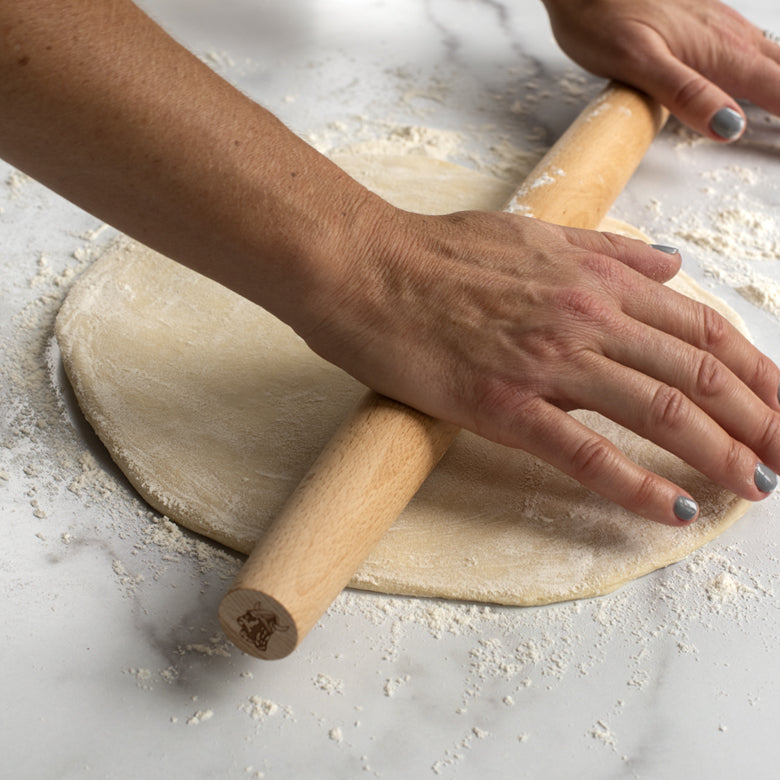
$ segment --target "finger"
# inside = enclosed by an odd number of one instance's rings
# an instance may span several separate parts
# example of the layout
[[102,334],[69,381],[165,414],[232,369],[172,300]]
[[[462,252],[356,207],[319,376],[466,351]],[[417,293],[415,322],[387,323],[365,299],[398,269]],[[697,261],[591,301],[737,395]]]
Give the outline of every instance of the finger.
[[730,95],[750,101],[774,114],[780,113],[780,51],[779,38],[752,25],[732,9],[728,9],[727,13],[731,18],[731,23],[727,25],[722,34],[719,52],[712,48],[701,73],[715,82]]
[[[636,352],[661,363],[646,366],[647,373],[682,387],[674,378],[663,371],[662,364],[678,351],[668,342],[664,342],[666,354],[659,353],[656,337],[662,332],[716,357],[771,410],[780,411],[780,368],[746,339],[737,329],[715,310],[673,290],[659,285],[643,284],[641,279],[637,278],[636,287],[623,289],[623,312],[637,321],[644,323],[660,333],[635,333],[634,338],[638,339]],[[705,358],[700,355],[690,358],[691,364],[686,366],[677,365],[674,370],[679,378],[682,371],[690,370],[697,360],[701,363]],[[612,353],[616,360],[628,360],[628,355],[620,355],[613,344]]]
[[773,57],[755,56],[751,59],[748,74],[740,79],[738,84],[733,80],[734,90],[739,96],[776,115],[780,114],[780,63],[778,59],[780,55],[780,46],[774,45],[777,50]]
[[760,52],[765,56],[780,64],[780,36],[772,31],[765,30],[763,31],[757,30],[756,40],[756,44]]
[[[613,234],[570,229],[567,235],[569,241],[591,252],[582,261],[596,273],[606,290],[620,301],[623,312],[635,320],[716,356],[771,409],[780,411],[780,368],[756,348],[730,323],[712,308],[665,286],[653,283],[673,268],[679,268],[680,256],[669,247],[663,251],[654,246]],[[632,336],[640,344],[651,332],[644,331]],[[643,349],[646,354],[657,354],[650,342]],[[619,264],[609,262],[609,258],[621,260]],[[660,377],[660,372],[650,372]]]
[[[732,439],[743,443],[764,462],[780,471],[780,414],[772,410],[712,354],[689,346],[664,334],[656,333],[643,349],[632,349],[632,356],[621,354],[626,350],[618,349],[611,355],[640,373],[680,392],[699,410],[718,425]],[[700,441],[707,441],[707,431],[702,431]],[[746,468],[744,473],[752,472],[753,467]]]
[[673,483],[637,465],[606,438],[598,434],[565,412],[538,398],[525,405],[517,419],[518,428],[515,445],[541,458],[595,492],[634,513],[654,521],[673,526],[684,525],[694,520],[698,514],[698,505],[692,497]]
[[660,381],[642,372],[615,362],[604,356],[590,353],[587,374],[598,379],[578,387],[577,394],[583,404],[653,442],[676,455],[716,483],[749,500],[758,501],[768,494],[764,465],[751,448],[730,434],[680,388]]
[[[659,244],[648,244],[641,240],[629,239],[614,233],[605,233],[604,236],[617,252],[612,256],[624,265],[640,273],[647,278],[660,283],[664,283],[671,280],[680,270],[682,259],[678,249],[671,246]],[[626,245],[627,240],[630,244]]]
[[648,244],[644,241],[614,233],[571,228],[566,228],[568,241],[591,253],[616,260],[648,278],[661,283],[668,281],[676,275],[681,265],[681,257],[677,248],[658,244]]
[[739,139],[747,125],[744,112],[733,98],[697,71],[682,62],[667,50],[649,57],[641,71],[630,74],[629,80],[663,104],[682,122],[703,135],[718,141],[733,141]]

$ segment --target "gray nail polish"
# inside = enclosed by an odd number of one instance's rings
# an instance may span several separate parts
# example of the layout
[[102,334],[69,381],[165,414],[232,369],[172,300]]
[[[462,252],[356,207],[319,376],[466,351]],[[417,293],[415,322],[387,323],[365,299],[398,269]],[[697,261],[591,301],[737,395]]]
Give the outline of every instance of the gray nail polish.
[[764,464],[759,463],[756,467],[754,474],[754,481],[758,489],[764,493],[771,493],[777,488],[778,482],[778,476]]
[[682,521],[687,522],[691,520],[697,515],[699,508],[697,502],[690,498],[685,496],[679,496],[674,503],[674,512],[677,518]]
[[671,255],[675,254],[679,254],[679,250],[675,247],[659,244],[650,244],[651,248]]
[[745,121],[741,114],[731,108],[725,107],[715,113],[710,122],[710,129],[717,135],[725,140],[734,140],[741,134],[745,126]]

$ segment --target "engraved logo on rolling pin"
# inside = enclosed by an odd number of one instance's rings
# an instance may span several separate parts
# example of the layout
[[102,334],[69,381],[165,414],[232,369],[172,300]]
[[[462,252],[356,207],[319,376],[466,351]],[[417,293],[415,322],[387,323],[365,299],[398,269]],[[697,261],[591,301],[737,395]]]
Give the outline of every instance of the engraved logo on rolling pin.
[[274,612],[263,608],[259,601],[254,606],[236,619],[240,629],[240,636],[249,642],[261,652],[265,652],[271,637],[276,631],[285,632],[290,627],[279,625],[278,618]]

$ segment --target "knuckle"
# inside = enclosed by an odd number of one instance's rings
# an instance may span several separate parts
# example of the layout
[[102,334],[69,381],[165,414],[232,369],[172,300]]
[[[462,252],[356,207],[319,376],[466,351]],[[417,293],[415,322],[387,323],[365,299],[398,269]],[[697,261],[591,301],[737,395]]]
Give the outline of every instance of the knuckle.
[[699,346],[707,352],[715,352],[725,341],[729,332],[726,320],[712,308],[706,306],[702,308],[700,333],[701,333]]
[[633,487],[629,498],[629,502],[632,509],[639,514],[643,514],[643,511],[653,506],[656,502],[659,494],[658,477],[654,474],[648,472],[643,474]]
[[613,447],[609,442],[598,435],[594,434],[583,441],[572,454],[570,460],[573,477],[586,485],[591,484],[598,479],[602,479],[614,471],[617,465],[617,456]]
[[472,406],[475,410],[474,428],[476,433],[488,439],[495,440],[500,427],[497,421],[505,414],[505,409],[510,402],[511,394],[510,389],[506,383],[499,383],[483,379],[474,383],[471,389]]
[[599,324],[604,324],[613,318],[613,312],[605,298],[594,292],[588,290],[567,288],[559,290],[555,297],[556,306],[562,311],[578,320]]
[[680,109],[685,109],[691,106],[697,102],[708,87],[707,81],[702,77],[697,74],[686,80],[676,87],[672,95],[672,103]]
[[778,370],[774,363],[766,356],[760,354],[753,366],[749,376],[747,377],[749,386],[759,393],[767,388],[776,389],[778,385]]
[[731,439],[726,454],[722,461],[722,465],[723,473],[729,475],[739,474],[745,472],[744,463],[744,458],[745,448],[736,439]]
[[700,397],[711,397],[716,395],[724,389],[728,377],[726,367],[716,358],[710,352],[700,352],[696,375],[696,391]]
[[532,394],[507,380],[485,380],[474,384],[472,395],[475,412],[474,425],[474,432],[487,439],[503,444],[513,444],[517,426],[522,424],[522,420],[533,416],[533,403],[536,399]]
[[761,429],[757,444],[758,451],[765,454],[776,452],[780,441],[780,414],[771,411],[767,416],[766,420]]
[[619,235],[606,233],[598,233],[593,238],[595,243],[594,250],[587,253],[581,261],[581,266],[591,273],[597,282],[601,291],[610,291],[624,284],[627,267],[623,262],[616,260],[611,254],[619,256],[625,252],[625,239]]
[[649,410],[649,418],[652,426],[670,429],[683,427],[689,418],[689,402],[687,398],[679,389],[663,384],[656,392],[651,402]]

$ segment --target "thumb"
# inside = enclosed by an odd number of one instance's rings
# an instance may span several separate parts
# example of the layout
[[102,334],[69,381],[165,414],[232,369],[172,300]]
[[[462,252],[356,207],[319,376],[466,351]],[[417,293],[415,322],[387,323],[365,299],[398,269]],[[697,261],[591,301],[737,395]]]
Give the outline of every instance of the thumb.
[[668,53],[663,59],[648,64],[642,79],[644,85],[636,84],[668,108],[680,121],[701,134],[714,140],[728,142],[737,140],[745,130],[746,120],[744,113],[734,99],[706,78]]

